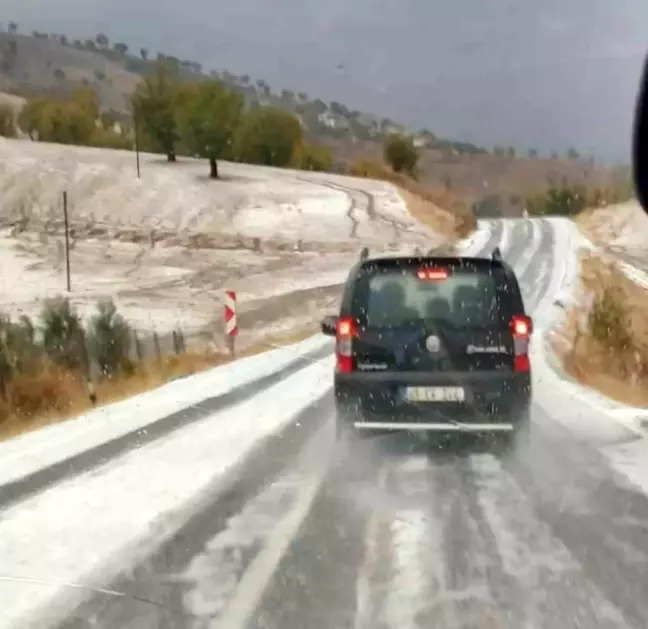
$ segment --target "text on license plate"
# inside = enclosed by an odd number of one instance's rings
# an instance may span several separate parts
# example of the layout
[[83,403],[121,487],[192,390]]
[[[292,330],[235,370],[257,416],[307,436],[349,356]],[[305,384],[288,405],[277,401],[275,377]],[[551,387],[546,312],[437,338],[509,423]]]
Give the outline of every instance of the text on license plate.
[[412,402],[464,402],[465,398],[465,390],[461,387],[407,387],[405,390],[405,397],[407,401]]

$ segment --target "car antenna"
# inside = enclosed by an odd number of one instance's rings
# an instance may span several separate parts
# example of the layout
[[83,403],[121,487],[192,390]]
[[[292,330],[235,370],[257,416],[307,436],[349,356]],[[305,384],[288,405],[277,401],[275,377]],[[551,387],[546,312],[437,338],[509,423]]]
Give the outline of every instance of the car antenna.
[[501,261],[503,260],[501,252],[499,248],[500,247],[495,247],[495,248],[492,253],[492,258],[495,260]]

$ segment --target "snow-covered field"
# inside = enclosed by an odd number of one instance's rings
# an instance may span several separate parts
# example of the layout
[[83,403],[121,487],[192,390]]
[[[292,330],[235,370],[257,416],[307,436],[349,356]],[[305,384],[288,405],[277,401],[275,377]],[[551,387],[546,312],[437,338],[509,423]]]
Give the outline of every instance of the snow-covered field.
[[249,302],[299,290],[340,283],[363,246],[382,251],[425,249],[440,243],[442,238],[411,217],[396,188],[387,183],[334,175],[221,163],[221,181],[208,180],[206,162],[187,159],[169,165],[161,156],[141,154],[141,180],[136,177],[135,153],[0,139],[0,308],[6,312],[36,315],[43,299],[66,290],[62,196],[67,191],[71,232],[71,298],[85,314],[99,297],[112,296],[125,316],[139,329],[164,331],[179,325],[189,333],[211,327],[218,336],[221,331],[222,294],[225,289],[238,290],[240,311]]

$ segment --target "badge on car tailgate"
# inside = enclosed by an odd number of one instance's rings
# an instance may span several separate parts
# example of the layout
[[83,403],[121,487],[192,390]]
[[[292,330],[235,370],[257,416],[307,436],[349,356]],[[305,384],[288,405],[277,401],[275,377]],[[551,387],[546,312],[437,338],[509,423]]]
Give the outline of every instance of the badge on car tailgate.
[[507,349],[505,345],[497,346],[477,346],[471,344],[466,347],[466,353],[471,354],[495,354],[500,353],[507,354]]

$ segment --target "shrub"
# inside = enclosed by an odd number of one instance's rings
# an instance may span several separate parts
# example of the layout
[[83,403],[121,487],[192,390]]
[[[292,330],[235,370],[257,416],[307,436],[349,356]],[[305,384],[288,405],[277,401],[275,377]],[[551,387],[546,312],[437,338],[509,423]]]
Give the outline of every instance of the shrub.
[[400,134],[395,134],[388,137],[384,146],[384,156],[385,160],[392,168],[397,173],[404,172],[413,176],[414,172],[419,156],[411,138]]
[[99,366],[102,374],[111,376],[119,372],[133,373],[133,365],[129,358],[132,331],[122,316],[118,314],[114,302],[110,299],[98,302],[97,313],[90,322],[88,337],[90,353]]
[[8,138],[15,138],[17,135],[16,120],[15,116],[16,116],[14,108],[7,104],[0,104],[0,136]]
[[53,362],[72,370],[78,369],[83,365],[85,350],[84,332],[80,318],[71,304],[68,298],[57,297],[46,301],[41,314],[41,321],[43,329],[43,344],[45,351]]

